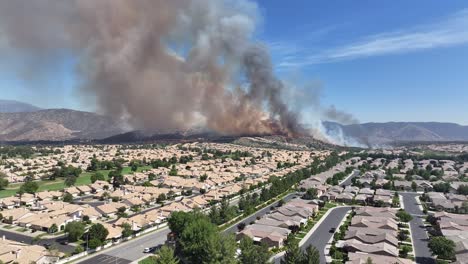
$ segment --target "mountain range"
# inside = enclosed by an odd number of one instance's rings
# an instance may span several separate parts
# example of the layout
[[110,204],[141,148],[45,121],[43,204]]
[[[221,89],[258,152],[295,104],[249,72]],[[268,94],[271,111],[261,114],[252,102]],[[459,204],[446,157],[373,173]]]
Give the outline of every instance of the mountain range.
[[[204,131],[195,129],[190,132],[175,132],[171,134],[150,134],[133,131],[123,128],[122,124],[108,117],[94,113],[67,109],[42,109],[33,105],[16,101],[0,100],[0,142],[35,141],[95,140],[105,143],[132,142],[146,140],[180,140],[202,138],[223,140],[228,138]],[[395,142],[424,141],[468,141],[468,127],[452,123],[426,122],[401,122],[371,123],[344,125],[332,122],[322,122],[328,134],[338,134],[342,137],[352,139],[362,144],[373,146],[383,144],[390,144]]]
[[1,100],[0,98],[0,113],[5,113],[26,112],[32,112],[37,111],[42,109],[38,107],[30,104],[16,101],[12,100]]
[[0,113],[0,142],[31,141],[48,141],[85,140],[100,139],[105,138],[126,132],[118,123],[107,117],[93,113],[66,109],[45,109],[32,112],[22,112]]
[[429,122],[397,122],[375,123],[370,123],[343,125],[332,122],[324,122],[323,124],[328,132],[333,134],[340,133],[345,137],[354,139],[363,144],[372,146],[384,144],[389,144],[397,142],[416,142],[414,141],[429,142],[458,141],[468,141],[468,127],[453,123]]

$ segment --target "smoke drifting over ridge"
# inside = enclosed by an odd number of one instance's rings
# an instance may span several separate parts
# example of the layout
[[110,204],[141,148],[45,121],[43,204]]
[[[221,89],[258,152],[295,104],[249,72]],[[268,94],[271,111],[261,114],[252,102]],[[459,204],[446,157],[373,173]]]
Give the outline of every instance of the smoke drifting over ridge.
[[[40,67],[44,61],[53,60],[64,54],[77,58],[81,92],[95,97],[99,109],[105,114],[118,118],[124,117],[135,128],[145,130],[167,132],[201,125],[224,134],[277,134],[296,135],[306,133],[304,128],[299,124],[298,116],[283,99],[283,93],[286,87],[275,75],[267,49],[251,40],[258,23],[258,10],[255,4],[246,0],[132,0],[34,0],[0,0],[0,55],[5,50],[17,52],[28,60],[30,67]],[[324,115],[348,119],[353,118],[340,113],[334,108]]]

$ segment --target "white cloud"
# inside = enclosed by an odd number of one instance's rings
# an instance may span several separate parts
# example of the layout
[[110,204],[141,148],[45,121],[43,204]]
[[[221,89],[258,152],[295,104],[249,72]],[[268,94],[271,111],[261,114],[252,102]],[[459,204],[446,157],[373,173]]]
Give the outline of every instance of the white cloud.
[[[354,59],[365,57],[404,53],[420,50],[437,48],[454,46],[468,43],[468,9],[456,13],[449,17],[444,21],[436,23],[403,30],[383,33],[365,37],[356,42],[342,46],[336,47],[319,52],[315,55],[298,56],[294,57],[290,52],[288,59],[283,57],[281,61],[278,65],[279,68],[292,68],[305,66],[315,64]],[[307,51],[304,49],[297,52],[304,54]]]

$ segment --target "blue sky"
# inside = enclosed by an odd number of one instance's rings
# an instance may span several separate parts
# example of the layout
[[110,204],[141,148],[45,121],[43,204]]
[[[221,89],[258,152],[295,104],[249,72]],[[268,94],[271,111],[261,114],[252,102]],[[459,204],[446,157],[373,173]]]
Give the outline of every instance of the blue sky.
[[[332,105],[353,115],[362,122],[409,121],[446,121],[468,125],[468,1],[415,0],[370,1],[321,1],[299,0],[286,1],[274,0],[257,0],[263,19],[255,37],[269,45],[277,72],[283,78],[288,80],[300,75],[301,79],[322,84],[322,105]],[[74,77],[69,62],[58,63],[53,67],[54,71],[45,73],[45,81],[37,82],[46,87],[39,94],[25,88],[26,83],[20,80],[10,68],[12,63],[3,61],[0,65],[0,98],[13,99],[35,103],[43,107],[59,107],[82,108],[77,94],[74,90]]]

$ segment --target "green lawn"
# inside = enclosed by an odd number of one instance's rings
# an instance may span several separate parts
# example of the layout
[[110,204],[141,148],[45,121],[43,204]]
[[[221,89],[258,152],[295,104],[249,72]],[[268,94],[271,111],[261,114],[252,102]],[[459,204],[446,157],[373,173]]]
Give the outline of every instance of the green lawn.
[[[46,190],[53,191],[62,190],[66,187],[63,179],[56,179],[58,180],[51,181],[45,180],[41,181],[37,181],[39,185],[38,192],[43,191],[48,191]],[[22,183],[15,183],[17,184],[12,184],[7,187],[7,189],[0,191],[0,198],[9,197],[15,195],[19,189]],[[78,178],[74,186],[86,185],[91,183],[91,177],[94,172],[83,172]],[[132,172],[130,167],[124,167],[122,171],[124,175],[125,174],[131,174]],[[139,167],[137,171],[140,172],[144,170],[148,170],[151,169],[151,166],[145,166],[143,167]],[[106,176],[107,176],[110,170],[102,170],[98,172],[100,172]]]
[[156,263],[156,257],[154,256],[150,256],[144,259],[139,261],[138,264],[152,264]]

